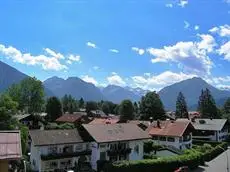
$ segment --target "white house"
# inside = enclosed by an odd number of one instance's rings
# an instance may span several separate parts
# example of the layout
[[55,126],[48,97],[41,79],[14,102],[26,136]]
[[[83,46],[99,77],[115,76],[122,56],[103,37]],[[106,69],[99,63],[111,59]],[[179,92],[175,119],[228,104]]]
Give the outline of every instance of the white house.
[[151,139],[148,133],[139,128],[136,124],[124,123],[119,124],[108,124],[102,125],[84,124],[83,126],[88,133],[89,133],[93,140],[91,146],[92,146],[91,165],[94,170],[97,170],[97,161],[100,160],[118,161],[121,160],[139,160],[143,159],[143,149],[144,141]]
[[171,120],[167,120],[165,121],[153,121],[149,128],[146,130],[152,137],[152,139],[156,144],[170,146],[170,147],[182,150],[187,149],[192,147],[192,132],[194,129],[190,121],[179,121]]
[[195,130],[193,133],[193,139],[198,139],[207,140],[216,141],[220,142],[227,139],[228,135],[228,124],[227,119],[209,119],[197,118],[192,120],[192,125],[194,126]]
[[90,162],[91,152],[90,145],[88,142],[84,142],[76,129],[72,129],[70,130],[30,130],[29,134],[31,138],[31,150],[30,161],[32,169],[35,171],[43,172],[44,171],[53,171],[56,169],[65,169],[67,170],[77,166],[79,167],[82,164],[87,164],[87,162]]

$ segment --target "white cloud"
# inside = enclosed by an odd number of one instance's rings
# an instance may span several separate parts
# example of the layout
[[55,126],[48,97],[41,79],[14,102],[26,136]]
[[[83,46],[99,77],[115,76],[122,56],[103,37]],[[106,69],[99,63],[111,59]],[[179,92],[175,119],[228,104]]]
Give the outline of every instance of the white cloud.
[[126,83],[117,73],[113,72],[112,71],[112,75],[108,77],[107,78],[109,84],[112,85],[125,86],[126,84]]
[[109,49],[109,51],[114,53],[118,53],[120,52],[116,49]]
[[66,60],[66,63],[71,65],[72,63],[72,61],[70,60]]
[[230,76],[224,76],[220,77],[208,77],[204,78],[206,81],[207,82],[212,85],[213,85],[218,88],[221,89],[226,89],[230,88]]
[[195,25],[194,28],[194,30],[199,30],[199,25]]
[[184,28],[187,29],[190,27],[190,23],[186,21],[184,21]]
[[139,87],[145,89],[154,90],[158,90],[164,87],[186,79],[187,79],[197,76],[192,74],[186,74],[181,72],[179,73],[175,73],[170,71],[166,71],[158,75],[150,75],[146,76],[145,74],[142,76],[133,76],[132,79],[134,83],[134,87]]
[[181,6],[182,8],[186,7],[184,6],[188,4],[188,0],[179,0],[178,5],[179,6]]
[[94,70],[98,70],[99,68],[99,66],[94,66],[93,68]]
[[230,4],[230,0],[224,0],[225,3]]
[[198,35],[201,40],[196,42],[179,42],[172,46],[165,46],[161,49],[153,48],[148,48],[146,51],[156,58],[151,59],[152,64],[153,63],[164,62],[164,63],[169,62],[174,62],[178,64],[179,66],[184,68],[184,70],[191,72],[206,74],[210,74],[210,69],[212,68],[213,64],[211,60],[208,56],[208,53],[212,52],[214,47],[215,45],[216,47],[215,39],[210,35]]
[[218,55],[224,55],[224,59],[230,61],[230,41],[228,41],[228,42],[221,46],[219,50],[216,51],[220,54]]
[[173,7],[173,4],[171,3],[169,3],[165,5],[166,7],[171,8]]
[[76,62],[80,62],[80,57],[81,56],[77,55],[70,54],[68,57],[69,60],[72,61]]
[[43,55],[44,54],[40,55],[34,56],[29,53],[23,53],[17,49],[11,46],[7,47],[1,44],[0,45],[0,54],[9,59],[11,59],[15,62],[22,63],[20,64],[32,65],[32,66],[36,65],[40,66],[45,70],[57,70],[55,71],[66,69],[68,67],[62,64],[61,63],[57,57],[57,53],[53,54],[54,56],[50,55],[54,52],[52,50],[48,49],[48,51],[47,53],[47,49],[45,50],[47,54],[49,52],[49,56]]
[[49,55],[58,59],[64,59],[64,57],[61,53],[57,53],[54,51],[48,48],[44,48],[44,51]]
[[132,47],[131,49],[136,52],[140,55],[143,55],[145,52],[145,50],[137,47]]
[[97,48],[96,44],[95,44],[91,42],[87,42],[86,45],[89,47],[93,48]]
[[80,78],[86,82],[91,83],[97,86],[98,84],[98,83],[94,78],[87,75],[85,75]]
[[217,33],[218,34],[222,37],[226,36],[230,36],[230,26],[228,25],[222,25],[224,26],[214,27],[208,31],[212,33]]

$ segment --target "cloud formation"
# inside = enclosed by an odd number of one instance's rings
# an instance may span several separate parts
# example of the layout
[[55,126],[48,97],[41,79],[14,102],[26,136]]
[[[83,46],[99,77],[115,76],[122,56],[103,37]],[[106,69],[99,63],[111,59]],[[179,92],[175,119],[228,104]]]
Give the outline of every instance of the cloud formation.
[[54,70],[58,71],[60,70],[67,69],[67,66],[62,64],[59,60],[64,58],[64,56],[59,53],[55,53],[55,52],[47,48],[46,47],[45,52],[49,55],[40,54],[42,55],[32,55],[29,53],[23,53],[17,49],[11,46],[7,47],[5,45],[1,44],[0,45],[0,54],[4,57],[12,60],[15,62],[19,63],[33,66],[37,65],[42,67],[45,70]]
[[181,72],[179,73],[175,73],[171,71],[166,71],[162,73],[161,73],[158,75],[152,75],[148,73],[148,75],[145,74],[141,76],[134,76],[130,78],[132,78],[134,87],[139,87],[144,89],[153,90],[157,90],[157,91],[164,87],[181,81],[187,79],[197,76],[198,75],[190,74],[186,74]]
[[120,52],[116,49],[109,49],[109,51],[114,53],[118,53]]
[[140,55],[143,55],[145,52],[145,50],[141,48],[136,47],[132,47],[131,49],[136,52]]
[[220,55],[224,55],[224,59],[228,61],[230,61],[230,41],[228,41],[228,42],[222,45],[217,51],[219,54]]
[[199,25],[195,25],[194,28],[194,30],[199,30]]
[[230,26],[228,25],[222,25],[224,26],[214,27],[208,31],[212,33],[217,33],[218,34],[222,37],[226,37],[225,36],[229,37],[230,35]]
[[183,8],[188,4],[188,0],[179,0],[178,4],[177,5]]
[[95,44],[91,42],[87,42],[86,45],[89,47],[93,48],[97,48],[96,44]]
[[184,28],[187,29],[190,27],[190,23],[186,21],[184,21]]
[[126,84],[126,83],[117,73],[113,72],[112,71],[112,75],[108,77],[107,76],[107,80],[110,85],[125,86]]
[[80,78],[86,82],[91,83],[97,86],[98,84],[98,83],[94,78],[87,75],[85,75]]
[[173,62],[177,63],[179,67],[184,69],[185,71],[203,74],[210,74],[210,69],[212,68],[213,64],[211,60],[208,55],[208,53],[212,52],[214,47],[216,46],[216,43],[214,38],[210,35],[207,35],[203,34],[197,36],[201,39],[199,41],[195,42],[189,41],[191,42],[179,42],[174,45],[170,46],[165,46],[161,49],[157,48],[148,48],[147,51],[150,55],[155,56],[151,60],[152,63],[157,63],[162,62],[164,63],[169,62]]

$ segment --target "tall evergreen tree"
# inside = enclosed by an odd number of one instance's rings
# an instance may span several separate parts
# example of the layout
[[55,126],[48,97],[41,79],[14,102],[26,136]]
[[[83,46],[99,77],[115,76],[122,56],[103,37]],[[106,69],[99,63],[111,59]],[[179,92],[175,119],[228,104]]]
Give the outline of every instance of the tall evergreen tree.
[[229,114],[230,114],[230,98],[228,98],[225,102],[223,107],[224,113]]
[[144,96],[142,98],[140,104],[140,111],[142,115],[143,113],[142,119],[147,120],[149,120],[151,116],[154,120],[161,119],[165,119],[165,113],[163,104],[159,96],[156,92],[149,92]]
[[176,117],[179,118],[188,118],[188,114],[187,105],[185,98],[182,92],[179,92],[176,103]]
[[81,97],[79,101],[79,108],[84,108],[85,103],[83,98]]
[[204,91],[202,88],[201,94],[199,98],[198,105],[198,110],[201,114],[202,118],[219,118],[218,109],[217,109],[215,101],[211,94],[210,90],[206,88]]
[[72,113],[77,111],[78,109],[78,104],[77,100],[76,100],[70,95],[65,95],[61,100],[64,114],[66,112]]
[[123,100],[119,106],[119,110],[120,118],[121,121],[125,121],[134,119],[134,108],[132,102],[129,100]]
[[62,115],[62,106],[60,100],[56,97],[51,97],[49,98],[48,98],[46,106],[46,112],[47,114],[46,119],[49,121],[54,121],[59,117]]

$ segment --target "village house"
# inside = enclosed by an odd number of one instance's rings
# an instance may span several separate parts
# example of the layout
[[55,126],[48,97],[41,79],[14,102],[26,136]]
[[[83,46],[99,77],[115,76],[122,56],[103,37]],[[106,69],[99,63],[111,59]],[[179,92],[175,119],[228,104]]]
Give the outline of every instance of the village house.
[[78,124],[87,123],[89,122],[89,118],[87,117],[87,113],[83,112],[75,112],[72,114],[66,113],[61,116],[55,120],[58,123],[69,123]]
[[153,121],[152,123],[146,131],[152,136],[152,139],[156,144],[168,146],[174,148],[181,150],[187,149],[192,147],[192,132],[194,129],[190,121],[179,121],[171,120],[167,120],[165,121]]
[[18,160],[22,158],[21,141],[20,135],[20,131],[0,131],[0,171],[3,172],[8,172],[9,170],[9,161],[12,160]]
[[77,129],[71,129],[69,130],[32,130],[29,132],[31,140],[31,144],[30,161],[32,169],[39,172],[44,171],[53,171],[56,169],[63,169],[67,170],[74,167],[78,167],[86,168],[82,165],[88,166],[89,165],[91,153],[90,145],[87,141],[86,143],[79,134]]
[[119,160],[139,160],[143,159],[143,149],[144,141],[151,139],[147,132],[144,131],[134,124],[124,123],[119,124],[111,124],[99,125],[87,124],[83,124],[84,129],[89,133],[93,140],[92,139],[91,150],[92,148],[91,163],[92,169],[97,170],[97,161],[100,160],[118,161]]
[[120,120],[117,118],[95,118],[88,124],[114,124],[119,123]]
[[192,125],[193,125],[195,129],[193,133],[193,139],[200,139],[205,140],[216,141],[220,142],[226,140],[228,136],[228,124],[229,126],[227,119],[210,119],[196,118],[192,120]]

